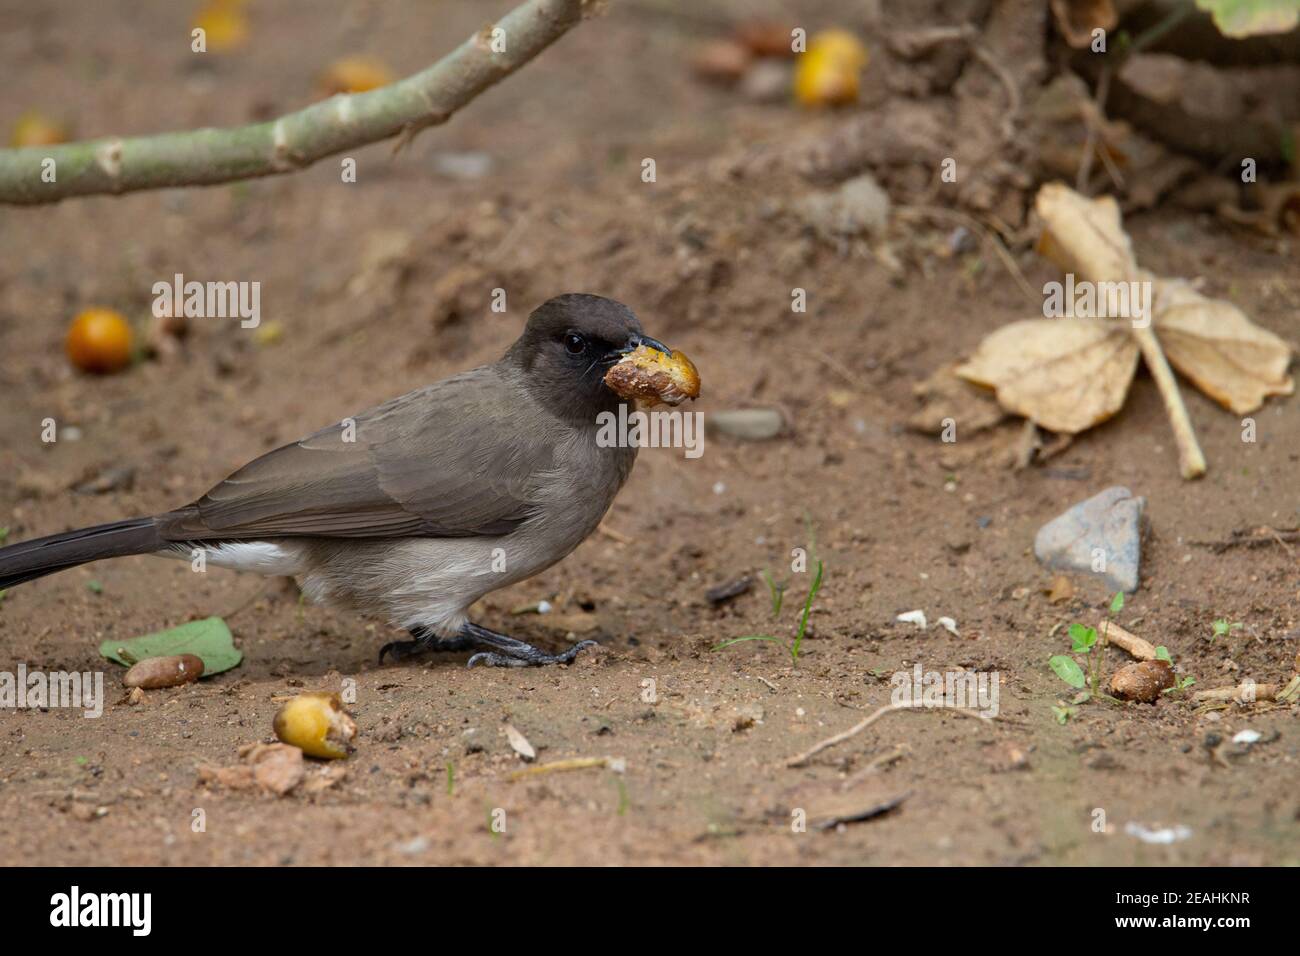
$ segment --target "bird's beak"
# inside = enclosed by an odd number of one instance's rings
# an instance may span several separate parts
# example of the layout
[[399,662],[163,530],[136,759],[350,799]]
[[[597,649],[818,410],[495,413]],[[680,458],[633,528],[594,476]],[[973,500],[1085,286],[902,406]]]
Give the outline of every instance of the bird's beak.
[[625,346],[617,351],[619,355],[628,355],[642,345],[658,351],[668,356],[672,356],[672,349],[654,338],[641,334],[634,334],[628,340]]

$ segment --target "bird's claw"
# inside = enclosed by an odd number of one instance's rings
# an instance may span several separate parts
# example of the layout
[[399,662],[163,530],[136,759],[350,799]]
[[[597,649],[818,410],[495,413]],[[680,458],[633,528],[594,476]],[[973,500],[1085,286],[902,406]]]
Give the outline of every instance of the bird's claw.
[[508,667],[541,666],[556,664],[571,664],[581,650],[596,645],[595,640],[584,640],[557,654],[549,654],[527,644],[509,654],[492,651],[479,652],[470,657],[466,667],[473,667],[477,663],[483,663],[489,666]]

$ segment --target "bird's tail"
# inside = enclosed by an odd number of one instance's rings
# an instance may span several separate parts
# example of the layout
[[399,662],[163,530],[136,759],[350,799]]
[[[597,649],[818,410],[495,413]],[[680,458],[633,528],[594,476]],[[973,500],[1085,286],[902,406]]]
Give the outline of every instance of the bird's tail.
[[125,520],[43,537],[0,548],[0,589],[100,559],[155,552],[165,547],[166,543],[159,533],[153,517]]

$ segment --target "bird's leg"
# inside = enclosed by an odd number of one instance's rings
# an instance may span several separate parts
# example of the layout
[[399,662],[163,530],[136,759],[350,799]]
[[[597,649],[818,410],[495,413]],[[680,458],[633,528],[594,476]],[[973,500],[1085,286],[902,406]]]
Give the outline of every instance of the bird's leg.
[[383,664],[385,656],[391,654],[394,662],[400,662],[427,651],[460,651],[475,645],[475,641],[463,633],[451,638],[439,638],[432,629],[422,626],[415,626],[408,630],[414,639],[409,641],[394,641],[383,646],[379,653],[379,663]]
[[492,648],[494,650],[477,653],[469,659],[466,666],[473,667],[477,662],[494,666],[520,667],[525,666],[537,666],[572,662],[580,650],[597,644],[592,640],[584,640],[558,654],[549,654],[529,644],[466,621],[460,632],[461,637]]

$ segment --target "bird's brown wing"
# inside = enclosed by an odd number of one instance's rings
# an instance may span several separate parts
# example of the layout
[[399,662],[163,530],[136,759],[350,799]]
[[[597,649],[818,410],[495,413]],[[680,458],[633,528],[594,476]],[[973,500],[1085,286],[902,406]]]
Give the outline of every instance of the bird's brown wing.
[[158,519],[163,537],[172,541],[233,540],[291,536],[370,537],[500,535],[511,531],[533,514],[533,491],[538,478],[553,467],[553,445],[542,429],[525,424],[530,409],[520,406],[519,393],[491,365],[430,385],[253,460],[191,505]]

